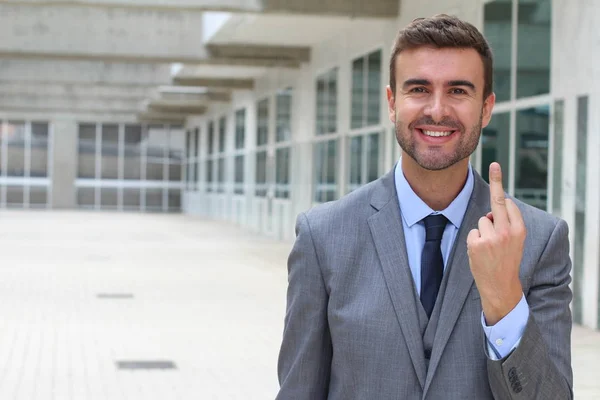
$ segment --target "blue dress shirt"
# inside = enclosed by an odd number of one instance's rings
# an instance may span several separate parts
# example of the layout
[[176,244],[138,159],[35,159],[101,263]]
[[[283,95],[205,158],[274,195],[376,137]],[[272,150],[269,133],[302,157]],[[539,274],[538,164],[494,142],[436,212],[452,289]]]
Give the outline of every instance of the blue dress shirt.
[[[420,295],[421,279],[421,255],[425,240],[425,229],[422,219],[431,214],[443,214],[448,220],[442,239],[441,248],[445,271],[449,256],[464,216],[473,190],[474,182],[473,172],[470,165],[467,180],[462,190],[447,208],[439,212],[434,211],[419,198],[410,186],[403,173],[400,160],[397,164],[395,170],[395,180],[398,199],[400,207],[409,265],[417,291]],[[523,294],[520,302],[512,311],[496,324],[488,327],[482,311],[481,321],[488,343],[488,356],[492,359],[500,359],[506,357],[518,344],[521,338],[529,316],[529,307]]]

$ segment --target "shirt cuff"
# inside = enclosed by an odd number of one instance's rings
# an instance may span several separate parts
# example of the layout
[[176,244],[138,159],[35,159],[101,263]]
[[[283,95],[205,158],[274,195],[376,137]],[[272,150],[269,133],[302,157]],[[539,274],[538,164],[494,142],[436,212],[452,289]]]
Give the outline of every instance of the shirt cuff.
[[488,355],[491,359],[497,360],[505,357],[511,353],[517,346],[521,339],[529,317],[529,307],[524,294],[521,299],[513,310],[502,319],[492,326],[486,324],[484,313],[481,314],[481,321],[487,340],[487,344],[490,351]]

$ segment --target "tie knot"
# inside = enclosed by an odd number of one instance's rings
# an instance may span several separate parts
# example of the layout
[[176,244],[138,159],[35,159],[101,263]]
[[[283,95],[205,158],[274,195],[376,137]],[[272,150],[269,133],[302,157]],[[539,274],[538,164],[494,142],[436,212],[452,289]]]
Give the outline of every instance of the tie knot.
[[423,219],[425,225],[426,233],[426,241],[441,241],[443,234],[445,228],[448,220],[444,215],[440,214],[430,215]]

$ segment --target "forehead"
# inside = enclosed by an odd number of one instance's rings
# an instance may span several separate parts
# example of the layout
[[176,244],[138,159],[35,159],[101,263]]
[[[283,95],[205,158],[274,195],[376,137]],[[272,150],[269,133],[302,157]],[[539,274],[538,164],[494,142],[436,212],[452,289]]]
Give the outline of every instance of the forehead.
[[426,79],[434,83],[439,82],[446,82],[452,80],[469,80],[478,87],[483,87],[484,77],[483,62],[476,50],[469,48],[442,48],[420,47],[420,48],[404,50],[399,54],[395,61],[396,71],[396,82],[400,84],[407,79]]

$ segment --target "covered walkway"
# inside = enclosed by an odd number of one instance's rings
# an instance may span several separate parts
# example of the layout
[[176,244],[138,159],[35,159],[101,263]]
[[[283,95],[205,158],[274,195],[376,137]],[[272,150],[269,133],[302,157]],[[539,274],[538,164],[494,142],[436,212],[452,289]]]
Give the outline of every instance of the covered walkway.
[[[77,212],[5,211],[0,214],[1,263],[0,274],[0,398],[17,400],[144,399],[271,399],[277,391],[276,367],[285,307],[286,259],[291,243],[275,242],[227,225],[179,215]],[[597,377],[600,360],[600,334],[576,327],[574,331],[573,352],[577,399],[600,399],[600,382]]]

